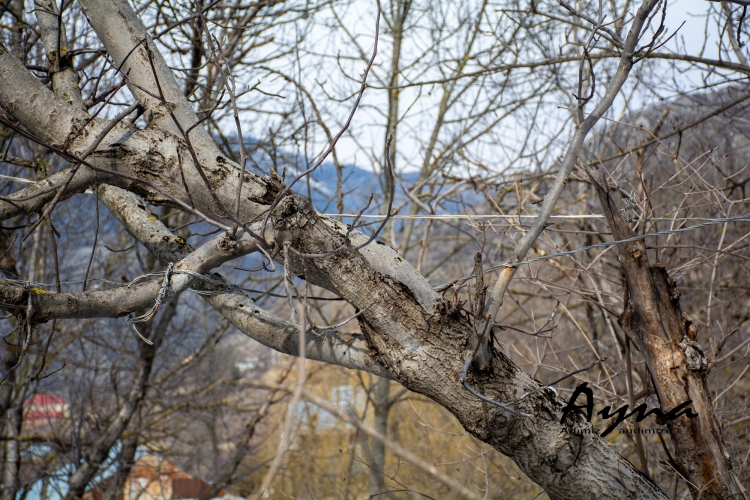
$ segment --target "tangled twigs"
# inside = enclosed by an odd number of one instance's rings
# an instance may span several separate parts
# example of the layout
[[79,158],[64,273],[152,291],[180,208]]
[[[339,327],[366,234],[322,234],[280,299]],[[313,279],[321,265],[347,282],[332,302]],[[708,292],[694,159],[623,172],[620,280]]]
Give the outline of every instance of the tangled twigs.
[[317,254],[304,254],[292,248],[293,252],[304,258],[325,258],[336,254],[346,249],[353,251],[357,251],[371,244],[390,220],[393,214],[393,203],[395,196],[395,179],[390,160],[389,150],[393,137],[391,134],[388,139],[386,147],[386,162],[390,188],[388,205],[386,215],[379,226],[370,236],[366,241],[352,248],[348,248],[348,237],[351,231],[347,231],[343,245],[336,249],[329,252]]

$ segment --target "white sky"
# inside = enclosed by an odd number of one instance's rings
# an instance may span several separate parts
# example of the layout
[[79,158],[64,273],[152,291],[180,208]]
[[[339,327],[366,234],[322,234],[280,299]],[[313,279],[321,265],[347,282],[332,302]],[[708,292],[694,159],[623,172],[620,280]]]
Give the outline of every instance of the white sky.
[[[352,130],[357,140],[345,135],[338,143],[337,151],[340,161],[371,169],[374,159],[382,158],[387,91],[368,88],[355,118]],[[438,87],[425,87],[421,93],[415,88],[402,91],[401,111],[416,102],[399,129],[399,172],[418,169],[424,156],[423,147],[434,121],[435,109],[440,92]],[[716,27],[709,22],[709,40],[705,40],[706,13],[712,6],[719,9],[719,4],[701,0],[670,0],[665,24],[670,35],[684,22],[677,36],[668,43],[668,48],[693,55],[699,55],[704,44],[706,45],[705,57],[718,58]],[[344,24],[354,38],[359,40],[363,50],[369,56],[373,43],[375,4],[373,0],[356,0],[345,13]],[[320,82],[330,96],[342,98],[356,86],[344,76],[341,67],[333,63],[315,76],[315,81],[305,80],[308,88],[315,88]],[[322,53],[347,55],[354,53],[350,44],[342,44],[341,39],[333,40],[329,35],[329,31],[319,23],[305,38],[303,44]],[[334,133],[351,109],[353,98],[337,104],[328,101],[335,119],[328,115],[325,121]],[[243,131],[246,136],[262,137],[266,130],[249,114],[243,117]],[[325,139],[318,130],[305,151],[310,156],[316,156],[325,146]],[[404,42],[405,59],[430,41],[407,37]],[[278,80],[264,78],[261,87],[270,92],[289,93],[291,88],[282,86]],[[385,65],[390,55],[389,38],[382,37],[377,62]],[[513,134],[522,135],[525,131],[514,126],[510,119],[497,125],[497,129],[506,128],[508,141],[512,142]],[[361,60],[342,67],[354,78],[359,78],[365,65]],[[553,122],[567,119],[569,112],[562,109],[549,111],[549,121]],[[250,74],[238,84],[255,84],[258,75]],[[501,152],[485,151],[486,156],[497,156],[499,165],[505,160]],[[226,132],[233,133],[234,126],[232,119],[225,121]],[[697,79],[698,72],[683,74],[684,79]],[[292,93],[286,101],[279,101],[281,107],[295,98]],[[372,84],[378,84],[372,73],[368,81]],[[410,77],[419,79],[419,74]],[[381,35],[385,28],[381,24]]]
[[[704,40],[706,24],[706,14],[711,5],[707,0],[673,0],[669,2],[666,20],[669,35],[682,25],[676,37],[669,41],[666,47],[674,51],[680,46],[680,51],[692,55],[700,55],[704,42],[707,46],[703,57],[718,58],[717,36],[714,24],[709,23],[709,40]],[[383,118],[372,107],[382,110],[386,109],[385,92],[380,90],[368,89],[355,119],[357,126],[357,141],[345,136],[338,142],[337,151],[341,160],[365,168],[370,166],[367,150],[378,151],[383,148]],[[374,14],[371,0],[361,0],[362,9],[354,9],[346,25],[353,35],[362,35],[364,48],[369,51],[372,47],[371,36],[374,26]],[[421,141],[399,140],[399,151],[406,161],[400,161],[399,170],[413,170],[418,168],[421,161]],[[415,113],[401,125],[401,129],[419,130],[425,115]],[[428,109],[436,102],[435,96],[421,95],[422,106]],[[389,47],[382,45],[389,42],[381,40],[381,48],[377,57],[382,61],[389,56]],[[329,74],[331,80],[342,79],[339,69],[334,67]],[[322,41],[326,34],[317,30],[309,35]],[[348,112],[353,100],[341,105],[341,113]],[[409,43],[414,43],[413,39],[405,39],[404,53],[410,52]],[[566,116],[568,112],[561,109],[561,117]],[[361,126],[368,123],[377,124],[371,127]],[[695,71],[696,75],[686,74],[685,79],[698,75]],[[364,64],[359,62],[360,70],[364,68]],[[426,116],[430,114],[430,110],[426,110]],[[331,123],[331,128],[336,129],[335,125]],[[713,4],[716,9],[719,4]]]

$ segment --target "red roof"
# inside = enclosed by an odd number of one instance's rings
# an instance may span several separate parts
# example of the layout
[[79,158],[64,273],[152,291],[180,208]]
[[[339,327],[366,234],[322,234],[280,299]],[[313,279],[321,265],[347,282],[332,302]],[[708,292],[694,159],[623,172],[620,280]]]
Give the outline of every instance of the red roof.
[[32,397],[32,399],[24,401],[24,407],[35,406],[65,405],[65,401],[59,397],[49,394],[37,394]]
[[56,396],[49,394],[36,394],[31,399],[24,402],[24,407],[27,408],[25,419],[28,423],[33,423],[48,422],[62,417],[67,406],[64,400]]

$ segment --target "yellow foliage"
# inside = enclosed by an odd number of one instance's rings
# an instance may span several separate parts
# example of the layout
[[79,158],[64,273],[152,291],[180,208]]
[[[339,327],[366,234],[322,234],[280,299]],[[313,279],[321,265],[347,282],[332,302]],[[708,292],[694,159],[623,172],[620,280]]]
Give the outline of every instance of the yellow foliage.
[[[293,437],[269,492],[269,498],[327,498],[366,499],[370,497],[369,486],[371,467],[371,440],[352,427],[313,405],[300,401],[294,412]],[[468,434],[451,414],[431,401],[417,394],[405,393],[391,409],[388,424],[388,437],[437,466],[445,474],[474,489],[481,495],[487,485],[491,489],[488,498],[497,498],[498,492],[505,498],[535,498],[543,491],[526,478],[512,461]],[[342,410],[355,412],[366,424],[373,426],[373,406],[367,394],[378,379],[366,373],[359,373],[333,366],[310,363],[310,368],[320,367],[309,379],[303,390],[321,395]],[[419,469],[404,462],[386,451],[385,475],[386,488],[392,490],[409,490],[435,498],[456,498],[447,488]],[[270,463],[277,452],[285,419],[289,410],[288,405],[278,405],[267,419],[270,429],[253,455],[253,463]],[[250,490],[259,486],[268,469],[262,467],[243,485]],[[399,384],[391,383],[391,397],[398,395],[403,389]],[[278,375],[278,371],[271,369],[267,375],[269,382]],[[297,382],[291,376],[284,382],[291,387]],[[402,494],[393,498],[409,498]]]

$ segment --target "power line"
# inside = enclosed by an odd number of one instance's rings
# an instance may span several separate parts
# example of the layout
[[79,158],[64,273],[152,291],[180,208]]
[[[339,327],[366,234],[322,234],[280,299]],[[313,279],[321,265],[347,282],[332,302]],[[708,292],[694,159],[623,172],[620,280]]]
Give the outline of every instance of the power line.
[[[525,214],[513,215],[487,214],[472,215],[460,214],[439,214],[435,215],[394,215],[389,218],[394,219],[431,219],[435,220],[444,219],[506,219],[527,218],[535,218],[538,216]],[[384,220],[386,215],[367,215],[349,214],[326,213],[318,215],[328,217],[341,217],[352,218],[373,219]],[[553,215],[552,218],[559,219],[577,219],[604,218],[604,215],[592,214],[584,214],[580,215]]]
[[[618,244],[641,240],[650,237],[654,237],[685,232],[713,225],[731,222],[736,222],[743,221],[750,222],[750,213],[732,217],[711,219],[701,223],[686,227],[643,234],[620,240],[615,240],[582,247],[573,250],[558,252],[537,257],[514,263],[506,263],[490,267],[482,273],[485,274],[501,269],[515,267],[539,261],[571,255],[597,248],[607,248]],[[477,276],[473,274],[433,288],[436,290],[444,290],[455,284],[463,283]],[[690,220],[699,220],[697,219],[687,219]]]
[[[570,250],[535,257],[514,263],[508,262],[490,267],[482,273],[488,274],[496,270],[530,264],[534,262],[572,255],[596,248],[607,248],[622,243],[643,240],[649,237],[654,237],[680,233],[694,230],[705,227],[731,222],[750,221],[750,212],[732,217],[707,219],[695,218],[657,218],[648,220],[664,220],[669,221],[692,220],[704,220],[704,222],[690,226],[676,229],[666,230],[638,235],[625,239],[599,243]],[[113,282],[103,278],[90,278],[89,281],[100,281],[117,286],[130,286],[146,278],[165,275],[164,271],[142,275],[137,277],[129,283],[125,284]],[[40,283],[6,278],[2,281],[22,286],[46,287],[57,286],[54,284]],[[457,283],[463,283],[477,276],[472,274],[433,288],[437,290],[444,290]],[[190,271],[175,271],[175,274],[186,273],[207,281],[215,281],[215,278]],[[282,296],[271,292],[260,292],[256,290],[235,287],[236,290],[243,290],[253,293],[261,293],[274,296]],[[84,281],[64,281],[59,284],[80,284]],[[319,300],[337,300],[333,299],[320,297]]]
[[[437,220],[446,219],[450,220],[457,219],[469,220],[476,219],[506,219],[510,220],[514,219],[525,218],[535,219],[539,216],[528,214],[515,214],[517,215],[503,214],[436,214],[434,215],[394,215],[389,218],[394,219],[426,219]],[[723,223],[724,219],[718,218],[686,217],[682,218],[678,217],[673,218],[669,217],[654,217],[645,219],[646,222],[659,221],[677,222],[698,221],[719,221]],[[551,215],[551,219],[569,220],[588,219],[605,219],[604,214],[573,214],[571,215]],[[322,213],[318,216],[333,217],[339,217],[369,219],[381,220],[385,219],[385,215],[374,214],[364,215],[354,214]],[[633,221],[634,222],[642,220],[641,218]]]

